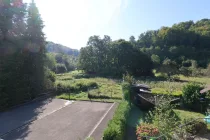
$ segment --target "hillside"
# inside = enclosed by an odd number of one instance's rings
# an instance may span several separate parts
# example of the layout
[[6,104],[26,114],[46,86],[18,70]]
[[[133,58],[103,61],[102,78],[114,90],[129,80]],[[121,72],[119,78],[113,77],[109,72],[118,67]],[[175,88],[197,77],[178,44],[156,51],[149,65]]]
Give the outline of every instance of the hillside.
[[79,50],[75,49],[72,49],[68,47],[64,46],[60,44],[57,44],[53,42],[48,42],[46,46],[47,52],[59,53],[63,53],[69,55],[78,56],[79,54]]
[[136,42],[134,42],[137,47],[150,56],[155,55],[159,57],[161,62],[167,58],[176,61],[177,64],[181,65],[187,61],[192,60],[193,60],[197,61],[198,65],[205,68],[210,61],[210,46],[210,19],[202,19],[200,20],[195,22],[191,21],[182,22],[175,24],[171,27],[162,27],[157,30],[151,30],[141,34]]

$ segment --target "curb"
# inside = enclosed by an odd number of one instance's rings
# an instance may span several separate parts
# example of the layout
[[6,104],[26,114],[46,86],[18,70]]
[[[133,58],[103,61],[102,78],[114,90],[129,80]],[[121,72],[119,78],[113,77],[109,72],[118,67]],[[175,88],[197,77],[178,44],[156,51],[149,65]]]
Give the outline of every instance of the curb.
[[116,103],[113,101],[100,101],[88,100],[73,100],[76,101],[84,101],[93,102],[106,103]]

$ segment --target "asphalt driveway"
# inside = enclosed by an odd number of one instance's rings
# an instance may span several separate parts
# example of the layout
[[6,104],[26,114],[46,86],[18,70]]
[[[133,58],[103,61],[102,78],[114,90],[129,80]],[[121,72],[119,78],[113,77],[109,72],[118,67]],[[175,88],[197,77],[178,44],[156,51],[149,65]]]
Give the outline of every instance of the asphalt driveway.
[[[23,140],[82,140],[90,136],[95,138],[96,140],[101,139],[103,131],[107,125],[109,119],[111,119],[117,104],[109,103],[91,102],[81,101],[77,101],[72,103],[65,100],[53,99],[49,103],[42,105],[41,108],[45,108],[39,113],[31,113],[35,111],[30,111],[30,107],[33,110],[41,109],[38,104],[43,104],[38,102],[25,106],[16,109],[9,112],[0,113],[0,122],[1,126],[0,130],[1,134],[1,138],[5,140],[14,140],[18,139]],[[24,111],[22,109],[25,107]],[[29,117],[27,117],[27,113]],[[22,115],[15,115],[20,114]],[[5,116],[10,115],[7,117]]]

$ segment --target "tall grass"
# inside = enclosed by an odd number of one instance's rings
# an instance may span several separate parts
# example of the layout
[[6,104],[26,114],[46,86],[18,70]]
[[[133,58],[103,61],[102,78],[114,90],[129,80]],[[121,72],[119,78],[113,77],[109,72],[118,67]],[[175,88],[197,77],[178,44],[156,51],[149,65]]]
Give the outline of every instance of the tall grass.
[[[98,77],[92,77],[80,72],[75,72],[71,73],[61,74],[57,75],[56,87],[56,91],[61,94],[56,97],[64,99],[69,99],[69,93],[71,93],[71,99],[75,99],[78,100],[82,99],[86,99],[90,98],[94,100],[102,99],[109,100],[121,100],[122,98],[122,90],[120,84],[119,85],[117,81],[111,79]],[[85,77],[89,77],[90,78],[85,78]]]
[[95,81],[87,79],[81,79],[77,80],[70,80],[66,81],[68,80],[61,81],[63,80],[57,81],[56,82],[56,91],[60,93],[61,92],[75,92],[86,91],[90,88],[98,87],[98,85]]

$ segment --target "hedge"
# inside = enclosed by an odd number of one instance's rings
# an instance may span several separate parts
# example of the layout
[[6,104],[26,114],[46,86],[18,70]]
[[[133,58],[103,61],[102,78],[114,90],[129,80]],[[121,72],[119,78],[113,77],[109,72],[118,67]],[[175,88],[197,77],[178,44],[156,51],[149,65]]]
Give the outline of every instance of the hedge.
[[114,115],[112,120],[109,121],[108,126],[105,130],[103,136],[103,140],[122,140],[124,136],[125,132],[126,125],[126,121],[130,110],[130,106],[129,106],[128,102],[124,101],[122,101],[117,108]]

